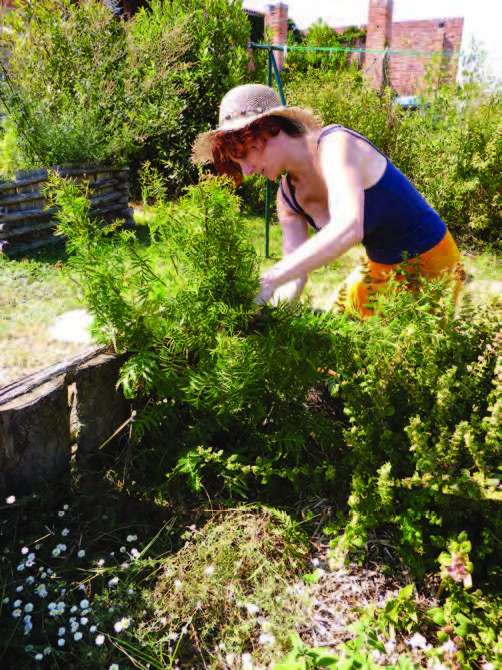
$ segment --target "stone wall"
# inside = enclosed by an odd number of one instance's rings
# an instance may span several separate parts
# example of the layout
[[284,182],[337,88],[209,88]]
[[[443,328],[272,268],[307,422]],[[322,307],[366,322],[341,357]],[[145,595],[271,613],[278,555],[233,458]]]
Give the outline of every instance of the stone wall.
[[[46,197],[43,190],[48,178],[48,173],[46,169],[19,171],[13,181],[0,181],[0,254],[14,256],[59,242],[62,238],[56,234],[55,209],[47,207]],[[132,211],[128,206],[129,190],[129,168],[116,168],[104,166],[90,166],[56,168],[61,175],[76,179],[88,186],[91,205],[91,212],[94,216],[108,220],[122,219],[126,225],[134,225]]]
[[104,348],[94,347],[79,355],[26,377],[0,389],[0,495],[5,495],[29,493],[37,484],[50,482],[69,471],[72,457],[78,462],[94,453],[122,426],[126,425],[131,413],[130,405],[116,388],[119,369],[124,359],[107,352]]

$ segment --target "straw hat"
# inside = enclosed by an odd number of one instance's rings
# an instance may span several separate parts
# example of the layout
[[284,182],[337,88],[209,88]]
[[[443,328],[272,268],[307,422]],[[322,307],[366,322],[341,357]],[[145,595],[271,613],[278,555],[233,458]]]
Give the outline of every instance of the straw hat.
[[222,99],[219,112],[219,126],[214,130],[202,133],[195,140],[192,150],[192,159],[194,163],[205,163],[212,162],[212,141],[217,133],[236,131],[261,118],[272,115],[282,116],[303,125],[307,128],[318,128],[322,125],[319,119],[309,110],[298,107],[287,107],[282,105],[275,91],[270,87],[260,84],[246,84],[231,89]]

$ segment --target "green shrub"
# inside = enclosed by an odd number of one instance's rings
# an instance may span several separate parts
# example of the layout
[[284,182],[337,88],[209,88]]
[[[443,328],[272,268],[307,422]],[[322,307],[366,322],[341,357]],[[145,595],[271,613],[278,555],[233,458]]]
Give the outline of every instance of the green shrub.
[[198,172],[191,162],[191,147],[197,134],[217,125],[219,104],[224,94],[231,88],[246,81],[250,75],[247,70],[248,61],[247,48],[250,32],[250,24],[238,0],[152,0],[148,8],[139,10],[135,21],[149,26],[152,22],[166,25],[170,29],[183,24],[191,38],[190,46],[182,58],[187,67],[184,74],[180,96],[183,106],[175,127],[146,143],[143,150],[135,157],[134,165],[138,166],[147,159],[162,172],[168,191],[171,195],[179,195],[186,184],[195,181]]
[[356,130],[364,135],[385,152],[391,149],[401,114],[394,104],[392,90],[386,89],[382,94],[365,82],[360,71],[352,68],[346,71],[310,70],[307,76],[302,74],[288,82],[286,93],[288,104],[309,107],[319,113],[325,125],[337,123]]
[[398,166],[408,175],[430,203],[440,214],[456,237],[469,247],[483,247],[490,246],[500,250],[500,229],[502,221],[502,101],[498,93],[483,93],[478,86],[458,91],[444,86],[431,99],[425,98],[426,105],[417,113],[405,115],[396,135],[390,155]]
[[[116,233],[88,220],[88,204],[67,184],[59,193],[60,217],[73,254],[68,266],[80,274],[84,291],[103,338],[130,355],[119,380],[127,396],[135,399],[140,410],[136,424],[138,435],[147,436],[137,456],[168,476],[168,483],[184,478],[196,492],[212,490],[248,497],[259,491],[276,499],[304,490],[329,497],[340,509],[346,509],[348,523],[336,550],[365,548],[373,530],[387,525],[398,538],[402,554],[418,573],[429,565],[450,535],[468,529],[474,546],[473,558],[480,575],[496,578],[495,539],[501,528],[497,467],[500,456],[500,369],[496,367],[499,314],[466,304],[456,313],[444,281],[427,282],[415,293],[396,290],[376,304],[377,316],[363,321],[330,313],[313,313],[307,305],[256,308],[254,297],[258,283],[258,261],[240,221],[237,197],[217,180],[208,179],[190,191],[178,204],[160,204],[150,224],[151,246],[140,247],[130,232]],[[167,445],[163,428],[168,426],[171,437]],[[325,380],[330,379],[331,393],[326,392]]]
[[147,25],[142,16],[128,22],[115,17],[105,4],[96,0],[78,3],[67,0],[43,0],[37,3],[19,0],[15,9],[5,14],[6,29],[2,33],[3,48],[9,53],[1,85],[0,94],[6,110],[15,129],[23,166],[60,164],[87,161],[125,163],[147,139],[160,134],[174,132],[183,106],[179,96],[183,69],[180,62],[187,50],[188,40],[185,24],[171,25],[154,23],[155,14]]
[[[351,26],[342,32],[337,32],[321,20],[310,26],[305,37],[301,41],[299,45],[301,49],[296,50],[292,48],[287,55],[281,76],[287,84],[292,79],[297,79],[308,74],[318,71],[330,72],[339,75],[342,71],[350,66],[352,62],[350,52],[343,51],[343,49],[353,47],[365,38],[365,30]],[[294,47],[298,42],[297,35],[291,30],[288,34],[288,44]],[[340,51],[308,51],[309,48],[320,48],[341,49]]]

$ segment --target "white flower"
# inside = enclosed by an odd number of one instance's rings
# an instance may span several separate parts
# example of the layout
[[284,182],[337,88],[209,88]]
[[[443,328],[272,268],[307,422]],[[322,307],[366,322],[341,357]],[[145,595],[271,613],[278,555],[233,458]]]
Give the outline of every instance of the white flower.
[[25,566],[24,562],[21,562],[17,567],[17,571],[20,572],[24,571],[25,570]]
[[70,531],[68,528],[64,528],[63,530],[62,528],[61,535],[64,537],[69,536],[67,535],[71,532]]
[[80,624],[86,626],[88,622],[88,618],[86,617],[81,617],[80,620]]
[[427,649],[429,646],[424,636],[419,633],[415,633],[412,637],[405,641],[412,649]]
[[117,585],[119,581],[119,577],[115,576],[108,581],[108,585],[109,587],[113,587]]
[[135,592],[134,588],[128,588],[127,591],[128,595],[133,595]]
[[31,619],[30,621],[26,621],[24,624],[24,635],[29,635],[33,628],[33,623],[32,625]]
[[131,543],[137,540],[137,535],[133,535],[131,534],[127,536],[126,541],[129,543]]
[[130,619],[125,617],[115,623],[114,626],[114,630],[118,633],[128,628],[130,624]]
[[73,637],[75,641],[79,641],[81,640],[83,636],[81,632],[75,632]]
[[36,661],[42,661],[44,657],[42,653],[37,653],[34,658],[35,658]]
[[28,613],[33,611],[34,607],[34,605],[30,602],[26,604],[24,608],[25,612],[27,612]]
[[205,568],[204,573],[207,576],[211,576],[214,574],[215,570],[215,569],[213,565],[210,565]]
[[23,548],[22,546],[21,553],[23,555],[25,555],[29,553],[29,548],[25,546]]
[[102,567],[105,563],[104,559],[99,559],[97,562],[97,566],[100,567]]
[[440,650],[444,653],[450,654],[454,654],[457,650],[457,647],[453,640],[449,639],[440,647]]
[[45,649],[44,647],[43,654],[46,656],[51,654],[52,652],[52,647],[48,646]]
[[28,576],[25,581],[28,585],[32,585],[35,581],[35,578],[32,576]]
[[78,622],[74,621],[73,621],[70,626],[70,629],[72,633],[75,633],[78,629],[80,624]]
[[7,504],[11,504],[15,503],[16,499],[17,498],[13,495],[10,496],[6,498],[6,502]]
[[70,609],[70,613],[75,613],[78,609],[79,608],[75,605],[73,605]]
[[14,600],[13,607],[17,608],[21,606],[22,602],[21,600],[17,599],[15,602]]
[[140,552],[136,548],[132,548],[130,552],[132,557],[134,558],[138,558],[140,556]]
[[86,599],[84,599],[80,601],[79,605],[81,609],[85,609],[89,607],[89,601]]
[[90,625],[89,632],[92,633],[96,632],[97,628],[97,626],[96,625],[92,625],[91,627]]
[[258,640],[259,644],[263,645],[264,646],[269,645],[273,645],[275,642],[275,637],[273,634],[269,633],[261,633]]
[[13,610],[12,615],[13,618],[19,618],[21,615],[22,614],[22,610],[18,608],[17,608]]
[[42,583],[35,588],[35,593],[41,598],[45,598],[48,596],[48,592],[46,588],[45,584]]
[[114,663],[112,663],[109,667],[109,669],[107,670],[119,670],[119,668],[118,664]]
[[8,597],[4,597],[2,601],[3,604],[8,604],[9,600],[9,598]]
[[78,558],[82,558],[85,557],[86,552],[84,552],[86,551],[82,549],[77,552],[77,556]]
[[64,627],[59,627],[58,632],[58,637],[60,637],[64,636],[66,632],[66,628]]
[[174,586],[177,591],[181,589],[182,587],[182,581],[178,579],[177,578],[174,582]]
[[126,548],[125,546],[121,546],[119,550],[121,552],[119,553],[124,553],[126,552]]
[[241,657],[241,666],[242,670],[253,670],[253,665],[252,658],[251,654],[247,653],[243,653]]
[[251,616],[255,616],[260,610],[260,609],[256,604],[252,603],[246,603],[245,602],[244,607],[249,615]]
[[68,504],[64,504],[66,505],[63,505],[63,510],[66,511],[69,509],[69,505]]
[[104,644],[105,640],[105,636],[102,634],[98,634],[95,639],[95,644],[98,646],[100,646]]
[[59,557],[61,553],[61,552],[57,547],[53,549],[52,552],[51,551],[53,557]]
[[24,587],[21,585],[17,587],[16,588],[16,592],[18,592],[18,593],[22,592]]
[[62,636],[58,641],[57,643],[59,647],[63,647],[65,644],[65,640]]
[[65,511],[63,510],[59,510],[57,514],[59,515],[57,516],[61,518],[65,516]]

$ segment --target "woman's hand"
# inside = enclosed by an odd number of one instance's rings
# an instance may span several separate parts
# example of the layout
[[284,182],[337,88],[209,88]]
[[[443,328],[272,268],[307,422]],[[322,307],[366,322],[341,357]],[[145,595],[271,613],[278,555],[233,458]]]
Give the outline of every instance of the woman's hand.
[[272,297],[274,293],[278,286],[274,279],[274,274],[270,271],[266,271],[260,278],[260,290],[255,300],[257,304],[264,304],[268,302]]

